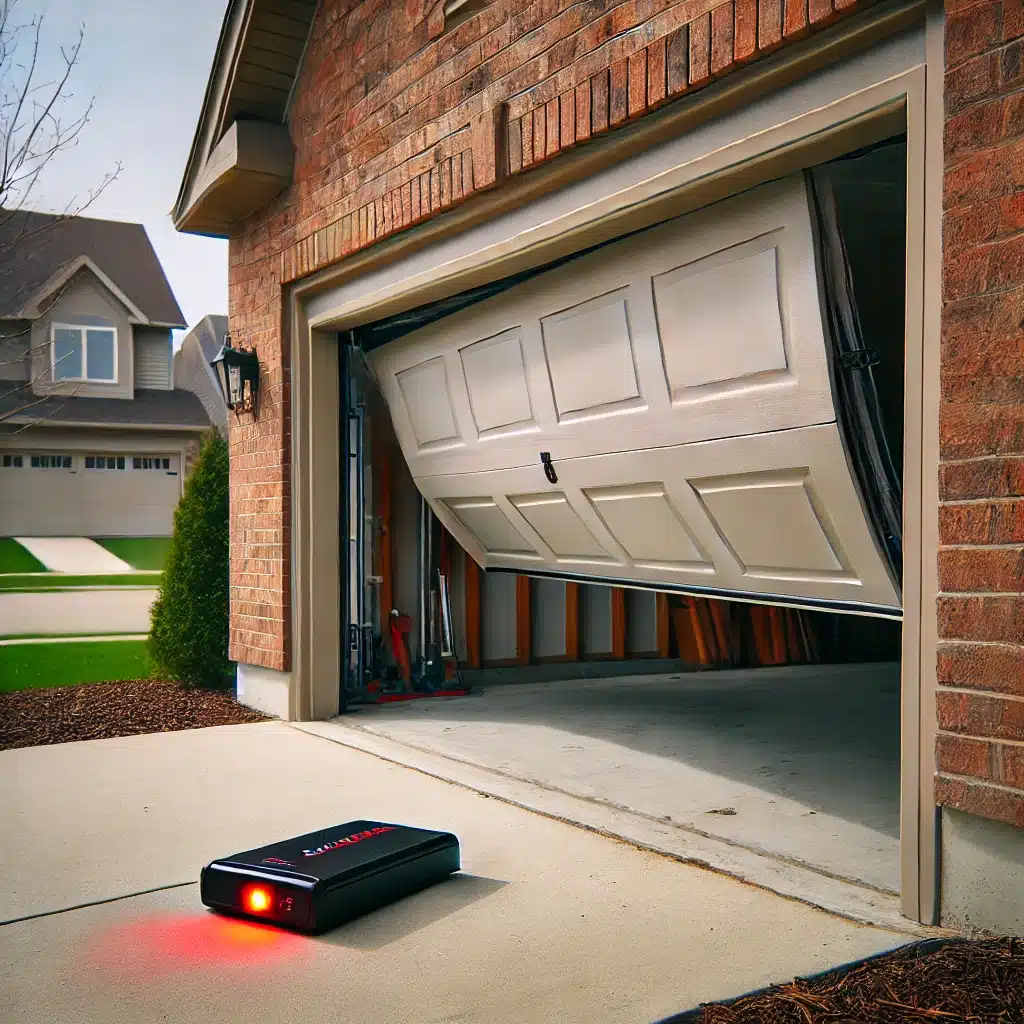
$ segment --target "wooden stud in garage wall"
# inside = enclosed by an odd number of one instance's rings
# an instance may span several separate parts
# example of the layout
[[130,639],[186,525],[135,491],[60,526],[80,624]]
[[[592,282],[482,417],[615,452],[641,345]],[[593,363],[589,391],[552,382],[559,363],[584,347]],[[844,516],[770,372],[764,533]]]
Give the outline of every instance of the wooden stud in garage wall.
[[666,659],[670,657],[671,649],[671,626],[668,594],[658,592],[656,596],[657,650],[659,658]]
[[516,663],[523,665],[530,664],[532,649],[531,628],[532,620],[530,578],[525,576],[516,576]]
[[625,589],[616,587],[611,590],[612,645],[611,657],[616,660],[624,660],[626,652],[626,623],[625,600]]
[[464,587],[466,646],[466,658],[468,667],[476,669],[481,667],[481,570],[472,557],[467,552],[464,559],[465,570]]
[[580,595],[580,587],[578,583],[566,582],[565,587],[565,656],[567,661],[580,661],[580,621],[579,617]]

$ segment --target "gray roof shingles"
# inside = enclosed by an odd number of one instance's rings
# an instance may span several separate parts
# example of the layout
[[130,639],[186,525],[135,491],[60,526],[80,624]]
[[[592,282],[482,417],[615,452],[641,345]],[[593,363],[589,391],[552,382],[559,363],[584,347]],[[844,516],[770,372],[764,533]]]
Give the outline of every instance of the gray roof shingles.
[[213,361],[223,345],[228,326],[228,318],[223,315],[210,314],[204,317],[184,338],[195,335],[205,359],[208,363]]
[[145,230],[141,224],[103,220],[79,216],[64,218],[42,212],[0,210],[0,318],[13,318],[45,283],[71,262],[84,255],[109,277],[151,322],[178,328],[186,326],[184,318]]
[[24,382],[0,380],[0,421],[17,427],[36,424],[48,426],[81,425],[130,428],[134,426],[203,429],[211,426],[210,420],[197,395],[185,390],[157,390],[137,389],[132,400],[123,399],[71,396],[52,396],[11,418],[10,413],[35,400],[30,389],[23,388]]

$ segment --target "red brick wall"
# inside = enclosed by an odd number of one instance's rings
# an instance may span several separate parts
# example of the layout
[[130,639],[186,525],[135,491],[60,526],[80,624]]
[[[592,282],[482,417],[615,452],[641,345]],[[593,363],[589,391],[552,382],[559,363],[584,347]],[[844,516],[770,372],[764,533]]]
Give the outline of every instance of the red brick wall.
[[545,0],[496,0],[459,27],[445,32],[442,4],[435,0],[324,0],[314,23],[289,122],[297,153],[294,186],[270,208],[252,219],[230,245],[230,328],[234,338],[257,347],[264,370],[259,420],[247,416],[232,425],[232,658],[280,670],[289,668],[289,429],[287,353],[282,351],[282,285],[428,217],[574,146],[702,87],[754,59],[827,24],[865,3],[852,0]]
[[947,0],[945,99],[944,274],[940,432],[939,680],[936,795],[940,804],[1024,826],[1024,464],[1024,7],[1021,0]]

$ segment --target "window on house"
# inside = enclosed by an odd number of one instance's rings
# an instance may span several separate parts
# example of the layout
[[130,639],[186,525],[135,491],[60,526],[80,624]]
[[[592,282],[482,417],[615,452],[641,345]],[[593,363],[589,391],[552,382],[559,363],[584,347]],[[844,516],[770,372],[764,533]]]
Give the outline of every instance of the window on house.
[[85,456],[85,466],[86,470],[126,470],[126,458],[123,456],[93,456]]
[[72,456],[60,454],[41,454],[30,456],[30,466],[33,468],[56,469],[72,469]]
[[51,351],[53,379],[67,381],[116,382],[116,349],[117,333],[114,328],[64,325],[53,325]]
[[157,457],[137,456],[133,458],[133,469],[140,470],[169,470],[170,466],[170,459],[167,457]]
[[2,464],[4,468],[23,468],[23,456],[19,454],[14,455],[8,454],[3,455]]

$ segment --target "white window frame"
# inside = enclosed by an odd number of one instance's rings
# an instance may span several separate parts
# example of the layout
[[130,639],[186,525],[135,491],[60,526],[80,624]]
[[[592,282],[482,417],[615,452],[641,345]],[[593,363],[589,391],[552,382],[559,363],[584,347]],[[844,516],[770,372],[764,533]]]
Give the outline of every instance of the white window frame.
[[[58,451],[54,452],[42,452],[36,451],[26,455],[27,465],[23,462],[25,468],[45,470],[50,469],[57,469],[72,472],[76,471],[75,456],[71,453]],[[45,459],[49,460],[60,459],[60,465],[33,465],[31,460],[36,459],[40,460]],[[64,465],[65,460],[69,461],[68,465]]]
[[[54,383],[93,383],[114,384],[118,383],[119,364],[118,351],[118,331],[116,327],[104,325],[86,325],[55,322],[51,324],[50,341],[51,379]],[[57,377],[56,372],[55,334],[58,329],[80,332],[82,359],[82,376],[74,377]],[[109,378],[95,377],[88,376],[87,331],[106,331],[113,335],[113,376]]]
[[[130,468],[134,471],[143,472],[162,472],[171,473],[171,456],[165,455],[140,454],[131,455],[132,464]],[[137,461],[140,463],[147,459],[157,464],[152,466],[136,465]]]
[[[89,472],[99,471],[106,472],[124,472],[131,469],[131,456],[123,454],[113,454],[115,455],[90,453],[83,456],[83,468]],[[114,466],[106,465],[107,460],[115,460]],[[104,465],[95,465],[96,460],[102,460]],[[118,459],[122,461],[122,466],[115,463]],[[93,466],[88,465],[89,459],[93,460]]]

